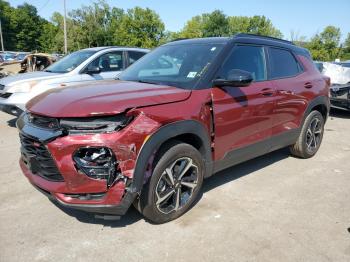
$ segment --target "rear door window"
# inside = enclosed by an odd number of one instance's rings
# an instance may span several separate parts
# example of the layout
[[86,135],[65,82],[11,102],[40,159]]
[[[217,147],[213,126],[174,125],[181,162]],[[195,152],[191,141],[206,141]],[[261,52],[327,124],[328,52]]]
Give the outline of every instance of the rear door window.
[[129,65],[133,64],[135,62],[147,53],[142,52],[132,51],[128,51],[128,56],[129,60],[128,58]]
[[300,66],[291,52],[287,50],[275,48],[269,48],[269,56],[270,72],[271,76],[269,76],[273,79],[278,78],[282,78],[291,77],[296,75],[300,73],[302,70]]

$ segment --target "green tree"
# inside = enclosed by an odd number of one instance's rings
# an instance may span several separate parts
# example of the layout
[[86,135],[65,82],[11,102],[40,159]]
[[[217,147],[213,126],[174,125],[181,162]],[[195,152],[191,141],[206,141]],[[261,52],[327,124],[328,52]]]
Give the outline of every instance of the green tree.
[[136,7],[128,10],[122,17],[119,25],[114,33],[114,37],[119,45],[133,46],[150,48],[158,46],[162,39],[164,32],[164,24],[161,20],[158,14],[152,10],[148,8],[144,9],[139,7]]
[[56,37],[59,31],[59,28],[52,23],[48,22],[44,22],[42,28],[42,32],[39,38],[40,46],[40,50],[44,52],[56,52],[59,50],[57,46],[56,39]]
[[223,36],[227,36],[229,32],[229,24],[227,16],[223,12],[219,10],[215,10],[215,11],[192,17],[189,21],[187,21],[183,29],[179,32],[179,36],[183,38],[195,38],[208,37]]
[[229,33],[230,35],[234,35],[238,33],[249,33],[250,19],[250,17],[244,16],[230,16],[228,19]]
[[221,11],[220,10],[216,10],[211,13],[204,14],[203,17],[203,26],[202,28],[204,37],[214,37],[227,36],[229,32],[229,24],[227,16]]
[[203,31],[204,20],[202,15],[200,16],[196,16],[192,17],[189,21],[187,21],[183,29],[179,32],[178,36],[182,38],[199,38],[203,37],[204,34]]
[[344,43],[344,48],[348,49],[349,52],[350,50],[350,32],[349,32],[346,39]]
[[230,36],[234,35],[238,33],[248,33],[282,38],[283,36],[279,30],[273,26],[272,22],[264,16],[255,16],[251,17],[243,16],[231,16],[227,17],[222,11],[216,10],[211,13],[208,13],[193,17],[185,24],[184,28],[180,31],[179,36],[187,38],[203,37],[218,36]]
[[0,0],[0,19],[2,24],[2,28],[4,45],[5,50],[9,50],[13,49],[13,45],[15,37],[14,33],[11,31],[10,18],[14,9],[8,4],[10,3]]
[[8,50],[14,50],[29,51],[41,49],[39,37],[42,35],[43,25],[48,22],[37,14],[37,9],[32,5],[25,3],[22,5],[20,5],[16,8],[11,7],[7,2],[0,0],[0,18],[2,22],[4,42],[5,48]]
[[327,26],[320,34],[316,34],[315,36],[311,38],[310,42],[306,44],[306,48],[308,48],[312,55],[314,60],[328,61],[332,61],[337,58],[340,58],[342,54],[341,55],[342,50],[340,46],[339,47],[341,34],[340,29],[333,26]]
[[346,60],[350,60],[350,33],[348,33],[344,43],[344,49],[343,49],[344,51],[342,57],[342,59]]
[[69,13],[70,20],[72,20],[70,24],[71,28],[70,29],[74,34],[74,39],[78,40],[78,42],[81,46],[85,47],[100,46],[109,45],[112,40],[110,35],[108,34],[111,21],[111,10],[108,4],[104,1],[93,2],[90,6],[83,6],[79,9],[74,10]]
[[311,38],[310,42],[305,45],[306,48],[309,49],[310,52],[314,60],[323,61],[329,61],[329,55],[325,49],[321,38],[319,34],[316,34],[315,36]]
[[329,59],[333,60],[340,57],[341,53],[341,49],[339,47],[341,35],[340,28],[339,28],[332,26],[327,26],[320,35],[321,38],[325,49],[329,54]]
[[254,16],[250,18],[249,23],[248,29],[248,33],[270,36],[280,38],[284,37],[283,36],[283,34],[279,30],[274,27],[271,21],[264,16]]

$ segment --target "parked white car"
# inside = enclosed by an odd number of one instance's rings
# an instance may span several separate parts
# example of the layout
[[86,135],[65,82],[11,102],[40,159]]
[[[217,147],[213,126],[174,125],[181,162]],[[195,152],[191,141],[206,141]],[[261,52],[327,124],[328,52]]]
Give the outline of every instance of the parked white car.
[[54,88],[79,84],[90,81],[113,79],[117,77],[119,73],[144,55],[150,51],[147,49],[119,47],[98,47],[85,49],[71,53],[42,71],[20,74],[14,76],[10,76],[0,79],[0,110],[10,114],[18,116],[25,108],[25,104],[34,97],[50,89]]

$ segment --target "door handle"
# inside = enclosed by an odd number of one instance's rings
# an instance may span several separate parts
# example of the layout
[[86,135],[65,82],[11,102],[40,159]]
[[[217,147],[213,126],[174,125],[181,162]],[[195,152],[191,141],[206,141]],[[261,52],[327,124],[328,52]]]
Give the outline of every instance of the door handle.
[[293,91],[287,90],[277,90],[278,94],[289,95],[294,95],[295,93]]
[[270,88],[264,88],[263,90],[262,88],[261,95],[266,96],[272,96],[274,94],[274,90]]
[[306,82],[304,85],[305,88],[309,88],[308,89],[313,87],[312,83],[310,82]]

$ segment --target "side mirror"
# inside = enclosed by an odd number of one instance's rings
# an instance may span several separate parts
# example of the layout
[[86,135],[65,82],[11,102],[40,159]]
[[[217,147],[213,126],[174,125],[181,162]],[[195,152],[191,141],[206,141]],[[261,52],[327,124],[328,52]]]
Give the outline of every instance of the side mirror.
[[99,67],[97,66],[89,65],[86,71],[86,73],[91,75],[94,74],[99,74],[101,71]]
[[242,70],[236,69],[232,69],[234,70],[230,70],[228,74],[227,79],[217,79],[213,80],[213,85],[218,87],[227,86],[238,87],[242,87],[249,86],[253,80],[253,75],[249,72]]

